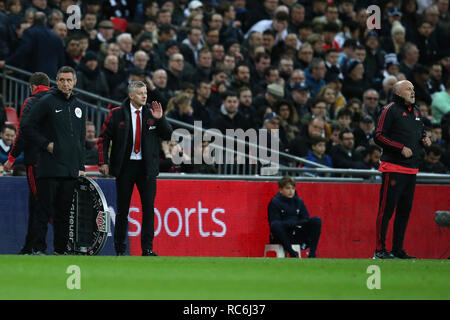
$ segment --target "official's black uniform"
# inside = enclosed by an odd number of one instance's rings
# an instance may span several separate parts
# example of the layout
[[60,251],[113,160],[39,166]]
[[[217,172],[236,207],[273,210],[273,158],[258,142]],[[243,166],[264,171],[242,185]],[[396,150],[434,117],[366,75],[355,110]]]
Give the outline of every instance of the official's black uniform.
[[25,243],[21,253],[32,253],[33,228],[37,203],[36,172],[38,150],[36,146],[25,139],[21,133],[25,122],[36,102],[49,91],[50,87],[46,86],[40,85],[33,92],[30,97],[29,97],[24,101],[21,112],[19,130],[9,155],[9,162],[14,163],[15,160],[23,151],[24,155],[24,163],[27,169],[27,177],[29,189],[28,210],[29,212],[28,227]]
[[[268,218],[270,229],[275,241],[279,242],[283,247],[285,251],[290,253],[292,257],[295,253],[290,245],[293,243],[301,243],[305,242],[309,247],[309,257],[315,257],[318,244],[321,232],[321,219],[317,217],[310,218],[309,213],[302,199],[295,193],[293,198],[284,197],[279,191],[268,205]],[[297,228],[299,226],[302,228]]]
[[[111,175],[116,177],[117,205],[118,213],[116,217],[114,239],[115,249],[118,254],[123,254],[126,249],[126,239],[129,207],[134,186],[136,184],[140,194],[142,209],[141,247],[143,252],[153,251],[154,225],[154,201],[156,194],[156,177],[159,172],[159,159],[161,140],[171,140],[172,129],[163,114],[161,119],[155,119],[151,113],[149,104],[142,107],[141,122],[141,144],[142,160],[130,160],[133,146],[133,135],[130,100],[126,98],[120,107],[112,109],[103,125],[99,140],[99,166],[109,163],[109,171]],[[109,147],[112,142],[110,158],[108,155]]]
[[[32,110],[24,125],[23,133],[26,139],[32,141],[37,147],[39,152],[36,171],[38,198],[38,212],[35,226],[36,238],[34,242],[34,251],[46,251],[45,242],[46,230],[49,219],[53,217],[54,235],[54,251],[61,254],[67,251],[69,212],[74,191],[80,171],[84,171],[85,160],[86,110],[82,102],[72,94],[68,100],[61,90],[56,90],[40,99]],[[53,154],[46,150],[50,142],[54,142]]]
[[[385,241],[389,222],[396,208],[396,216],[394,222],[392,251],[397,252],[403,250],[403,242],[413,200],[419,163],[423,153],[422,139],[426,136],[418,107],[413,105],[407,105],[403,97],[393,94],[393,102],[383,108],[378,121],[375,141],[383,150],[379,171],[382,171],[382,183],[380,192],[379,209],[376,224],[376,251],[386,250]],[[406,158],[400,153],[405,145],[412,150],[412,157]]]

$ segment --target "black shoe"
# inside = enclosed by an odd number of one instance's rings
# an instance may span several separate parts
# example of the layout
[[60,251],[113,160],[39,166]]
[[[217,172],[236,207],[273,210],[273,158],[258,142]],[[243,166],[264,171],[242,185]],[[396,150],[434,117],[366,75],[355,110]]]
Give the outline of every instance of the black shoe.
[[142,256],[158,256],[156,252],[154,252],[151,250],[143,250],[142,252]]
[[394,257],[393,255],[389,253],[385,250],[376,250],[374,255],[373,259],[393,259]]
[[18,254],[21,255],[29,255],[33,254],[32,250],[30,249],[23,248],[23,250],[22,248]]
[[116,256],[125,256],[125,253],[123,252],[118,252],[117,251]]
[[404,250],[394,250],[390,253],[392,254],[394,258],[399,259],[417,259],[417,258],[413,256],[409,256]]

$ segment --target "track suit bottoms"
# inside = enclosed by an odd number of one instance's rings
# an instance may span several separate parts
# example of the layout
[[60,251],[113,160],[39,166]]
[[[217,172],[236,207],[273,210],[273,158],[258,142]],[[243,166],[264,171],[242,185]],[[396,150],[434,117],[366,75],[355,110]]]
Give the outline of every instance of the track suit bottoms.
[[393,228],[393,243],[392,250],[402,250],[405,233],[413,201],[416,182],[416,174],[409,174],[393,172],[383,172],[379,204],[379,209],[376,224],[376,250],[386,250],[385,240],[388,229],[389,222],[392,217],[395,209],[396,213]]

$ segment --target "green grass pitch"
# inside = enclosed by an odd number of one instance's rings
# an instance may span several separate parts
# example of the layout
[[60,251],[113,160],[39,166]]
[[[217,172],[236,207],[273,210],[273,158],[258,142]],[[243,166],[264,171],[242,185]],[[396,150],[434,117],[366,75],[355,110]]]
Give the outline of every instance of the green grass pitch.
[[[2,255],[0,259],[0,299],[40,299],[93,299],[108,300],[113,299],[198,300],[248,300],[355,299],[450,299],[450,260],[383,260],[361,259],[292,259],[258,258],[149,257],[24,256]],[[368,278],[376,274],[367,271],[372,264],[379,267],[380,289],[367,289]],[[73,283],[75,273],[67,273],[68,268],[73,265],[79,267],[79,279],[80,289],[69,289],[67,284]]]

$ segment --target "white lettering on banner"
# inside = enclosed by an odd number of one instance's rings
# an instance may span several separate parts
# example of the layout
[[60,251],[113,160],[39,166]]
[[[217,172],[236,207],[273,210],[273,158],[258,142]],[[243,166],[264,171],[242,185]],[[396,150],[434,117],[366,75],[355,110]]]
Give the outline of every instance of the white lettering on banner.
[[198,204],[198,214],[199,228],[199,232],[202,237],[208,237],[210,234],[210,232],[205,232],[203,231],[202,222],[202,214],[204,213],[208,213],[208,209],[202,208],[201,205],[201,201],[199,201]]
[[[183,224],[181,213],[179,212],[177,208],[172,207],[167,210],[165,215],[164,218],[164,226],[169,236],[174,237],[178,236],[180,234]],[[178,218],[178,229],[174,232],[171,231],[167,223],[169,215],[173,212],[175,212]]]
[[135,207],[130,207],[129,210],[128,222],[134,225],[136,225],[137,228],[136,231],[128,231],[128,235],[131,236],[136,236],[140,235],[141,231],[141,224],[136,220],[132,218],[131,219],[130,213],[133,212],[140,212],[139,208]]
[[223,237],[226,233],[226,224],[222,221],[217,219],[215,215],[217,214],[215,213],[221,213],[225,214],[225,210],[221,208],[215,208],[212,212],[212,218],[213,222],[214,222],[222,227],[222,231],[221,232],[217,232],[213,231],[212,234],[215,237]]
[[185,233],[186,237],[189,237],[189,217],[191,214],[196,212],[196,209],[194,208],[189,208],[191,209],[185,208]]
[[[191,237],[190,229],[191,223],[197,221],[190,219],[191,215],[197,213],[198,217],[198,230],[201,237],[223,237],[226,235],[227,229],[226,223],[218,217],[218,214],[226,214],[226,210],[222,208],[215,208],[211,210],[203,207],[201,201],[198,202],[197,208],[184,208],[184,210],[173,207],[169,208],[165,211],[163,217],[157,208],[155,208],[155,224],[157,227],[154,232],[154,236],[157,237],[164,228],[166,234],[172,237],[178,237],[181,233],[184,225],[185,232],[184,233],[186,237]],[[209,231],[204,229],[204,220],[208,214],[210,214],[212,222],[220,227],[220,231],[211,230]],[[141,226],[140,222],[128,216],[128,221],[132,224],[136,225],[137,230],[128,232],[129,236],[135,237],[140,235],[141,231]],[[169,217],[173,212],[177,217],[177,223],[176,227],[171,223],[169,223]],[[135,207],[130,207],[129,212],[140,212],[140,209]],[[109,209],[114,213],[110,216],[115,218],[114,210]],[[184,220],[182,212],[184,211]],[[175,221],[172,217],[171,221]]]
[[[110,213],[110,217],[112,224],[113,225],[115,226],[116,213],[114,207],[110,206],[109,205],[108,209]],[[108,237],[112,236],[112,228],[110,228],[110,231],[108,233]]]

